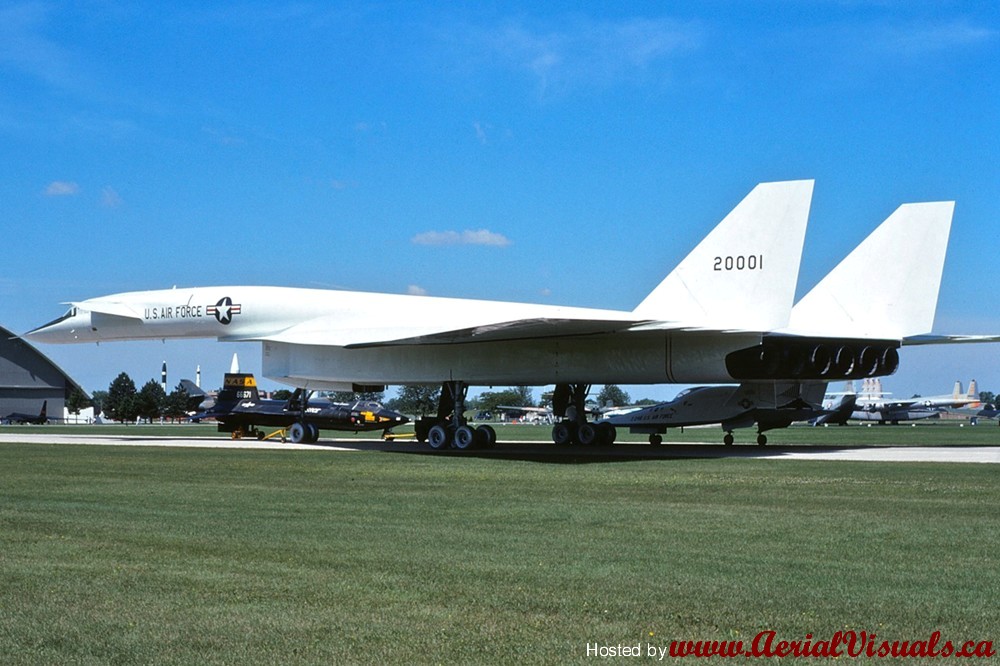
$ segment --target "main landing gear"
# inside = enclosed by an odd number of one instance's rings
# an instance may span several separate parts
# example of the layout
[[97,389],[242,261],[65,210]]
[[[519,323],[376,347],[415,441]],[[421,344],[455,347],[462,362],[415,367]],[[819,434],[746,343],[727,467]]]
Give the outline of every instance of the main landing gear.
[[427,442],[433,450],[441,450],[452,447],[461,450],[476,448],[490,448],[496,444],[496,431],[490,426],[485,424],[474,428],[470,426],[464,416],[465,404],[468,387],[463,381],[447,381],[443,384],[436,418],[424,418],[417,421],[415,425],[418,442]]
[[[728,446],[732,446],[734,443],[734,437],[731,431],[727,431],[723,438],[724,445]],[[768,440],[766,436],[762,432],[758,432],[756,439],[757,444],[760,446],[765,446]]]
[[553,414],[565,418],[552,428],[552,439],[555,444],[562,445],[578,444],[588,446],[595,444],[605,446],[613,444],[616,438],[616,429],[609,423],[591,423],[586,420],[585,400],[590,388],[588,384],[557,384],[553,396]]
[[311,391],[296,389],[289,399],[285,409],[290,412],[298,411],[300,418],[287,429],[289,439],[294,443],[317,443],[319,436],[319,429],[313,424],[306,422],[305,416]]

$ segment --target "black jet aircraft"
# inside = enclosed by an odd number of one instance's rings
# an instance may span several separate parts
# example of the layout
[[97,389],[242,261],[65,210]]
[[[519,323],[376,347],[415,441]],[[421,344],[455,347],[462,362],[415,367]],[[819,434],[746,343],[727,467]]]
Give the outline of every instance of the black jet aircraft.
[[47,401],[44,401],[40,411],[37,415],[14,412],[0,419],[0,422],[7,424],[31,424],[40,425],[48,422],[47,411]]
[[262,439],[266,434],[258,427],[286,429],[292,442],[311,443],[317,441],[321,429],[348,431],[385,431],[409,421],[407,417],[385,408],[377,402],[360,400],[347,403],[333,402],[329,400],[309,400],[308,393],[298,388],[288,400],[261,399],[253,374],[226,373],[223,387],[211,408],[192,417],[196,420],[212,418],[218,421],[218,431],[232,433],[233,437],[252,436]]

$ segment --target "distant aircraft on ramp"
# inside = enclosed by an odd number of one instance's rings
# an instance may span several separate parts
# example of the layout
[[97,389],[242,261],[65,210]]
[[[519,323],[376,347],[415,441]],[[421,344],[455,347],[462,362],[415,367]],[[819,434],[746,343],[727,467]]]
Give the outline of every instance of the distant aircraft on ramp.
[[631,433],[649,434],[650,444],[657,445],[662,444],[662,435],[668,428],[720,424],[725,433],[723,441],[727,446],[734,443],[733,429],[758,426],[757,444],[764,446],[768,438],[762,433],[771,429],[788,427],[792,422],[808,420],[824,413],[819,404],[825,390],[826,383],[786,383],[747,382],[737,385],[707,386],[691,388],[681,392],[673,400],[620,415],[611,416],[605,421],[616,427],[628,427]]
[[41,425],[48,422],[47,409],[47,400],[43,402],[40,412],[37,415],[15,412],[1,418],[0,421],[5,424],[30,424]]
[[824,408],[833,409],[838,395],[844,396],[855,395],[855,407],[849,412],[840,410],[833,414],[821,416],[816,419],[816,425],[829,424],[845,425],[848,419],[867,422],[887,423],[895,425],[903,421],[910,421],[940,418],[942,409],[949,408],[977,407],[981,406],[975,379],[970,382],[968,393],[963,392],[961,381],[956,381],[953,393],[927,397],[917,396],[906,399],[897,399],[887,398],[890,394],[882,390],[881,380],[877,378],[864,380],[861,391],[854,395],[853,382],[848,382],[842,394],[829,394],[824,401]]

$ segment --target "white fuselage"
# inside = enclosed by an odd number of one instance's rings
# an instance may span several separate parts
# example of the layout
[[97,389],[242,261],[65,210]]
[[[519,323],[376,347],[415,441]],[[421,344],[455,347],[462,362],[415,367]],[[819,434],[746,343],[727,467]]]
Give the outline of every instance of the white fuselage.
[[364,348],[351,348],[263,342],[263,373],[271,379],[307,388],[329,388],[334,383],[352,382],[359,384],[427,384],[457,380],[476,385],[498,386],[567,383],[598,384],[602,383],[641,384],[733,381],[725,366],[725,354],[739,348],[757,344],[761,337],[742,335],[697,335],[673,332],[636,332],[630,333],[599,334],[567,338],[537,339],[426,345],[398,345]]
[[[760,334],[691,332],[680,330],[635,330],[635,314],[621,311],[371,293],[273,287],[208,287],[125,293],[76,303],[67,315],[28,334],[30,338],[50,343],[173,338],[216,338],[222,340],[263,342],[263,375],[303,388],[343,388],[353,384],[427,384],[458,380],[477,385],[541,385],[555,383],[621,383],[724,382],[732,379],[726,369],[725,354],[760,343]],[[543,323],[524,335],[503,330],[503,322],[559,322],[559,332],[546,336]],[[582,322],[577,333],[566,335],[565,322]],[[447,333],[442,334],[441,321],[447,321]]]

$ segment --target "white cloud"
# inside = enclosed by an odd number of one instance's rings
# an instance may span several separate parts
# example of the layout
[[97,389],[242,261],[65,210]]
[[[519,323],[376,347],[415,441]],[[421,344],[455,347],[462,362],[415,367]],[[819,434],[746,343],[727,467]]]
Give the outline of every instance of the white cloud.
[[505,247],[511,244],[510,240],[503,235],[484,229],[478,230],[466,230],[461,232],[453,231],[431,231],[418,234],[410,240],[415,244],[420,245],[437,246],[460,245],[475,245],[497,247]]
[[487,130],[492,129],[491,125],[477,121],[472,124],[475,130],[476,136],[480,143],[484,145],[488,143]]
[[78,194],[80,190],[79,186],[76,182],[68,181],[52,181],[46,188],[44,192],[46,196],[70,196]]
[[511,22],[480,37],[477,42],[496,53],[515,67],[526,70],[536,77],[541,94],[582,86],[607,86],[654,68],[669,57],[697,49],[702,41],[702,29],[697,23],[665,18],[635,18],[621,21],[602,21],[582,20],[564,23],[560,29],[551,31],[534,30],[521,22]]
[[417,285],[411,285],[413,284],[407,286],[407,294],[417,296],[426,296],[428,292],[424,288]]
[[49,27],[49,18],[55,9],[43,3],[22,3],[0,9],[0,63],[36,78],[58,89],[81,92],[87,85],[86,77],[79,67],[82,59],[76,54],[68,50],[57,41],[44,35]]
[[124,203],[121,197],[116,190],[109,186],[102,189],[101,200],[102,205],[107,208],[116,208],[120,206]]
[[934,24],[930,23],[887,28],[882,34],[882,39],[878,41],[885,49],[912,55],[934,53],[972,46],[996,39],[999,33],[995,30],[971,24],[966,20],[961,19],[950,22]]

